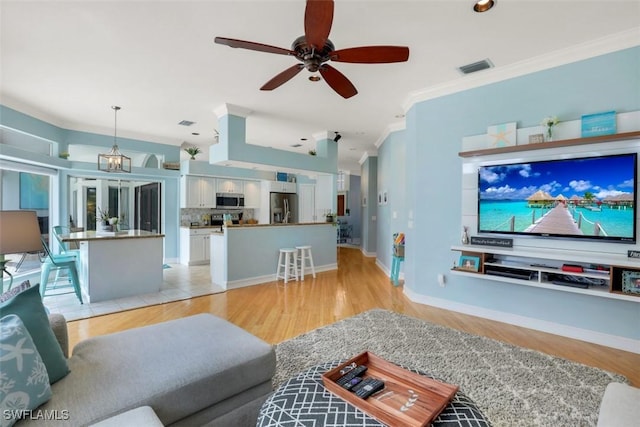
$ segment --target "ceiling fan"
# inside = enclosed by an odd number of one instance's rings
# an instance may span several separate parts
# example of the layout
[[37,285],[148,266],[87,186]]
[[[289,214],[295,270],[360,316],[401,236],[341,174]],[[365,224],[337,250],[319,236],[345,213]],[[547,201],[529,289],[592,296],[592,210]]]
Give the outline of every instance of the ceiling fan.
[[[300,63],[288,68],[274,77],[262,86],[260,90],[273,90],[290,80],[305,68],[312,73],[319,72],[322,77],[332,89],[344,98],[350,98],[358,93],[353,84],[341,72],[325,62],[330,61],[352,63],[390,63],[407,61],[409,56],[409,48],[404,46],[366,46],[335,50],[334,44],[328,38],[332,25],[334,9],[334,0],[307,0],[304,21],[305,34],[297,38],[289,49],[248,41],[219,37],[215,37],[215,43],[226,45],[233,48],[240,48],[269,53],[294,56]],[[316,75],[309,77],[313,82],[321,79]]]

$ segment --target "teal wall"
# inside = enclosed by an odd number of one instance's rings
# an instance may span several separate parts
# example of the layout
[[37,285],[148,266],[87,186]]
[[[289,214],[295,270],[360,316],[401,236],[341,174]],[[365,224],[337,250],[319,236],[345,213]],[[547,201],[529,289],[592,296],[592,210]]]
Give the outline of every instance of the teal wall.
[[368,254],[375,254],[377,245],[377,213],[378,209],[377,202],[378,183],[377,174],[378,157],[368,157],[361,166],[361,195],[366,198],[366,206],[362,206],[362,235],[361,246],[363,251]]
[[377,207],[377,229],[378,243],[376,253],[378,261],[390,270],[392,259],[393,234],[401,232],[407,234],[408,214],[406,198],[407,197],[406,188],[407,175],[402,166],[406,158],[406,130],[390,133],[378,150],[377,179],[378,192],[387,193],[387,202]]
[[[518,128],[536,126],[543,117],[555,114],[564,121],[580,119],[582,114],[613,110],[620,113],[640,110],[640,48],[636,47],[418,103],[412,106],[406,117],[406,130],[389,136],[378,153],[379,187],[395,188],[399,182],[398,175],[405,175],[406,199],[397,201],[397,210],[406,212],[407,236],[405,275],[407,290],[426,299],[434,298],[452,305],[460,304],[534,319],[639,340],[640,303],[621,301],[452,275],[448,273],[457,254],[450,246],[460,244],[461,212],[461,160],[458,155],[463,137],[486,133],[487,126],[496,123],[517,122]],[[389,267],[388,237],[401,226],[388,218],[387,208],[383,207],[380,211],[378,261]],[[584,250],[604,250],[601,243],[584,243]],[[436,276],[441,273],[447,275],[447,287],[438,287]],[[398,152],[404,148],[406,152],[404,161],[398,159]],[[395,201],[393,197],[391,207],[396,210]]]

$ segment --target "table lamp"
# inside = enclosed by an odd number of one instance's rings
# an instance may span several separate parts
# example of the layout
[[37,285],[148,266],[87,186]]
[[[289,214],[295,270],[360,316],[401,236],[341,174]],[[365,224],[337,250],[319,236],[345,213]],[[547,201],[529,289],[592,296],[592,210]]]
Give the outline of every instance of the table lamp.
[[6,263],[9,261],[4,258],[6,254],[37,252],[42,251],[42,244],[40,231],[36,211],[16,210],[18,211],[0,211],[0,279],[4,273],[8,274],[10,278],[9,289],[12,287],[13,277],[6,268]]

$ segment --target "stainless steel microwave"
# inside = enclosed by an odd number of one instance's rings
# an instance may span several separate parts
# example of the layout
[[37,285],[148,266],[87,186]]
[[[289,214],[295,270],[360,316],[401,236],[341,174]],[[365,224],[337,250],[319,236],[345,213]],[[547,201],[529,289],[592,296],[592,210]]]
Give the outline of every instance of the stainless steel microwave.
[[244,195],[237,193],[216,193],[216,208],[221,209],[241,209],[245,207]]

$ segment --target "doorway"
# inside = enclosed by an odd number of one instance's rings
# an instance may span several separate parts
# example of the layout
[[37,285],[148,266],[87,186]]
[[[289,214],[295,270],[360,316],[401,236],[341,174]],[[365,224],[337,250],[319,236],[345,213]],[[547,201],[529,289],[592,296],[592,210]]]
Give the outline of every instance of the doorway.
[[161,184],[158,182],[135,187],[135,210],[134,219],[137,229],[160,233],[161,213],[160,207],[161,201]]

